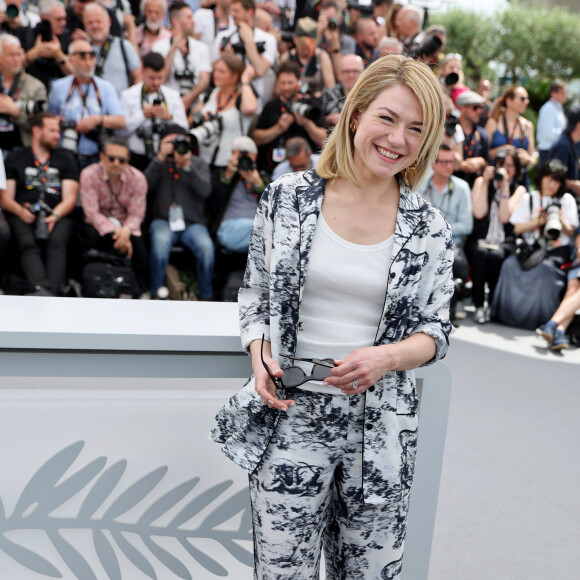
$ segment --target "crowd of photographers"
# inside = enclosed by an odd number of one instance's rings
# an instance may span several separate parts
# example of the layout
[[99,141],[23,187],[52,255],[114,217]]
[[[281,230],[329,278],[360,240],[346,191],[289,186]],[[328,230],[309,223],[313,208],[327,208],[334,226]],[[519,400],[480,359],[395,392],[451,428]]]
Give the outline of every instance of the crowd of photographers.
[[[440,26],[426,26],[422,9],[386,0],[324,0],[317,2],[234,0],[167,0],[37,1],[12,0],[0,16],[0,141],[6,174],[0,205],[0,284],[6,292],[42,295],[136,296],[159,298],[173,296],[171,262],[195,273],[197,297],[210,300],[233,297],[245,257],[257,202],[269,181],[287,172],[314,168],[319,150],[338,119],[345,99],[365,67],[385,54],[405,54],[426,62],[440,78],[448,100],[448,116],[442,148],[420,193],[444,212],[455,234],[456,290],[451,312],[460,319],[468,279],[477,323],[485,323],[492,315],[513,324],[515,319],[542,320],[556,310],[564,288],[553,275],[540,290],[553,298],[531,315],[514,314],[518,269],[526,272],[540,263],[576,263],[578,216],[576,197],[579,193],[577,144],[580,140],[580,111],[573,106],[565,116],[566,84],[556,80],[538,121],[539,179],[531,185],[528,173],[537,162],[536,129],[523,116],[529,100],[524,87],[511,86],[492,103],[490,82],[484,79],[472,90],[464,84],[461,55],[445,53],[446,31]],[[555,349],[568,346],[553,334],[563,326],[550,318],[550,332],[538,329]],[[578,293],[577,269],[570,270],[566,300]]]

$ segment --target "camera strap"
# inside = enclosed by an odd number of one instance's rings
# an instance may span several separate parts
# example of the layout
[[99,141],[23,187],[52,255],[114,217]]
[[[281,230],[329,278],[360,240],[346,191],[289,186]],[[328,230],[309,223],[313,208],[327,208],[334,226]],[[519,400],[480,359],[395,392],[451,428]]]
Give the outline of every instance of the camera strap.
[[[95,68],[95,76],[103,77],[104,67],[109,51],[114,40],[114,36],[109,35],[99,53],[98,59]],[[128,85],[131,86],[132,82],[132,76],[129,68],[125,45],[124,46],[123,38],[118,37],[120,44],[120,48],[125,67]]]
[[523,128],[518,117],[510,134],[508,131],[507,120],[504,114],[503,119],[504,133],[508,141],[508,145],[513,145],[514,138],[518,127],[520,128],[522,143],[523,147],[523,141],[524,135]]
[[[184,50],[179,49],[183,60],[185,70],[193,72],[193,70],[190,66],[189,58],[190,54],[189,45],[189,37],[188,35],[186,45],[186,49]],[[170,39],[170,44],[174,43],[173,42],[173,36],[171,36]]]
[[23,74],[22,71],[15,75],[14,79],[10,88],[6,93],[4,87],[4,80],[2,75],[0,73],[0,85],[2,88],[2,93],[5,94],[14,100],[17,99],[21,91],[19,87],[20,81]]
[[[145,85],[146,84],[143,84],[141,94],[141,105],[142,109],[145,104],[149,104],[147,98],[149,94]],[[160,89],[155,93],[158,97],[160,101],[161,100],[167,111],[168,106],[165,98],[161,89]]]
[[91,79],[87,87],[86,92],[83,92],[82,86],[76,77],[72,81],[66,100],[67,104],[73,94],[75,89],[77,90],[81,98],[83,107],[82,110],[81,118],[85,117],[84,116],[84,112],[86,109],[86,104],[90,90],[91,83],[94,88],[95,94],[97,99],[100,111],[102,111],[102,102],[99,89],[93,77]]

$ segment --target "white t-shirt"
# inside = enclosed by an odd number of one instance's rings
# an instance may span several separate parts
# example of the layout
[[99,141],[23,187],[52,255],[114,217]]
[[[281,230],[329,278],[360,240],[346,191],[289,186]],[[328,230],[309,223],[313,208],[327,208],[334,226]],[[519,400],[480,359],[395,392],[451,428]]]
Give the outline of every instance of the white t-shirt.
[[[540,196],[538,190],[531,193],[532,199],[532,210],[530,213],[530,193],[526,192],[521,199],[511,216],[510,223],[515,224],[528,222],[537,217],[540,212]],[[579,219],[577,206],[574,198],[570,193],[565,193],[560,200],[561,206],[561,219],[576,228],[579,224]],[[552,243],[555,248],[564,245],[572,244],[573,240],[563,232],[562,232],[559,238]],[[540,236],[540,231],[538,227],[535,231],[525,232],[522,236],[526,242],[531,243]],[[549,197],[542,197],[542,209],[546,209],[552,203],[553,199]]]
[[[213,10],[201,8],[195,12],[194,17],[195,27],[194,29],[196,34],[201,34],[200,41],[207,45],[211,51],[216,35],[216,23]],[[233,29],[235,26],[233,19],[230,14],[228,29]]]
[[[198,85],[201,72],[207,72],[211,74],[212,70],[209,48],[203,43],[189,36],[188,40],[189,54],[186,55],[188,67],[194,74],[193,86]],[[175,77],[175,71],[182,71],[186,69],[186,62],[180,50],[176,50],[174,54],[171,74],[165,84],[166,86],[179,91],[180,87],[180,82]],[[157,41],[153,46],[153,51],[161,54],[165,59],[170,51],[172,38],[167,38]]]

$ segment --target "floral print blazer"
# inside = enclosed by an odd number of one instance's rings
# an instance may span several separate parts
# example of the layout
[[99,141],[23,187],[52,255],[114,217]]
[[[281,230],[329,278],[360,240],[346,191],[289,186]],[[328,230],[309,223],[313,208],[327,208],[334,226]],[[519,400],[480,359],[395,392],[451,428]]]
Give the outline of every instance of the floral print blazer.
[[[244,280],[239,295],[241,337],[244,348],[263,335],[271,342],[273,359],[281,352],[294,354],[300,317],[299,312],[312,242],[325,191],[325,180],[311,170],[283,176],[267,188],[263,195],[256,215]],[[428,365],[445,356],[452,327],[449,321],[449,302],[453,292],[452,270],[453,254],[451,232],[441,213],[401,182],[400,197],[391,262],[384,265],[390,270],[381,320],[377,322],[375,346],[396,343],[420,331],[434,338],[437,352]],[[382,503],[399,497],[409,489],[415,453],[409,453],[404,442],[409,440],[409,434],[416,437],[418,399],[413,371],[391,371],[366,391],[363,463],[363,494],[365,503]],[[212,439],[223,444],[223,453],[250,473],[257,467],[275,428],[280,411],[268,408],[255,392],[253,377],[219,412],[211,432]],[[285,388],[277,392],[280,398],[286,398]]]

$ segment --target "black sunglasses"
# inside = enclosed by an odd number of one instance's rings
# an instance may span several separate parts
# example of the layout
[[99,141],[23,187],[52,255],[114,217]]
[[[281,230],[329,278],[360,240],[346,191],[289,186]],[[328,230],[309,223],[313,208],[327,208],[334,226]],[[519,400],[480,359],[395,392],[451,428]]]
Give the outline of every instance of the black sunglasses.
[[94,51],[79,51],[71,54],[74,56],[80,56],[81,60],[85,60],[88,58],[96,58],[96,52]]
[[293,366],[283,369],[283,376],[279,378],[274,377],[264,359],[263,354],[264,336],[263,334],[261,345],[261,361],[269,376],[276,388],[285,387],[297,387],[311,380],[322,381],[331,376],[331,369],[335,366],[333,359],[300,358],[284,354],[279,355],[290,360],[312,363],[313,367],[310,375],[306,375],[300,367]]
[[128,159],[124,157],[113,156],[111,155],[106,155],[106,156],[109,161],[109,162],[114,163],[115,161],[119,161],[120,164],[124,164],[128,162]]

